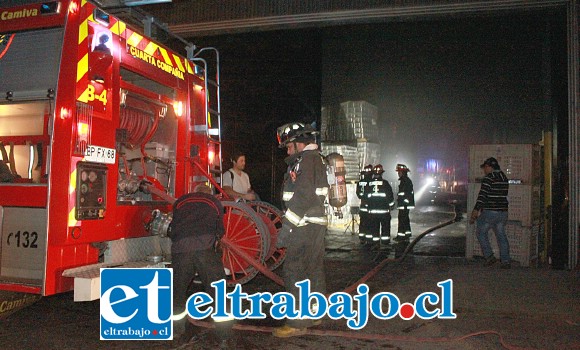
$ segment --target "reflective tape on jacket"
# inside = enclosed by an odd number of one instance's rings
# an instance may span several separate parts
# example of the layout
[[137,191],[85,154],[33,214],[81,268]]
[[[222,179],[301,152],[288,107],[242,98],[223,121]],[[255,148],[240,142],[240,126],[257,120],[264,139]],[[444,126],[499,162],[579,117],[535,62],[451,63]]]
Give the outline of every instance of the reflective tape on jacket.
[[369,212],[369,213],[374,214],[380,214],[389,213],[390,211],[386,209],[371,209]]
[[300,217],[289,209],[288,209],[285,214],[285,217],[294,225],[298,227],[302,218]]
[[282,196],[282,200],[286,202],[291,200],[294,194],[294,192],[288,192],[284,191]]
[[316,188],[315,193],[319,196],[327,196],[328,194],[328,187],[323,187],[321,188]]
[[373,193],[369,193],[368,197],[370,198],[371,197],[386,197],[386,193],[376,192],[371,192]]
[[326,225],[328,224],[328,220],[326,216],[322,217],[317,217],[305,216],[301,221],[301,223],[311,223],[321,225]]

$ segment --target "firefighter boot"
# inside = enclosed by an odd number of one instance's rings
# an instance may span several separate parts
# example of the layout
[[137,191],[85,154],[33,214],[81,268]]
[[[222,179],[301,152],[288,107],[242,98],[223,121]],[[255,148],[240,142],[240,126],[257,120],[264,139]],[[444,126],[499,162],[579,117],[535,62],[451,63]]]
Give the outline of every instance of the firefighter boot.
[[365,233],[359,232],[358,237],[359,235],[360,244],[363,245],[366,243]]
[[390,243],[390,235],[386,233],[382,233],[380,239],[381,245],[386,246],[388,246]]
[[408,240],[408,238],[404,232],[398,232],[396,237],[395,240],[395,241],[400,242],[404,242]]
[[369,241],[369,243],[371,250],[376,250],[380,249],[380,239],[379,234],[373,234],[372,238]]

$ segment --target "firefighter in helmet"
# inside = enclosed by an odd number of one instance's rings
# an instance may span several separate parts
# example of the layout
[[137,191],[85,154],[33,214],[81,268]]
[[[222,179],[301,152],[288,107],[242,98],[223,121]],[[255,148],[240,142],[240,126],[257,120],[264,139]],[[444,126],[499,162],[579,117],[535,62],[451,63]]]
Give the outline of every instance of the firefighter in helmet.
[[394,197],[391,185],[381,177],[384,172],[382,164],[378,164],[374,166],[367,196],[370,227],[372,234],[370,238],[373,245],[381,244],[388,244],[390,241],[390,227],[391,217],[390,210],[394,203]]
[[[290,123],[279,127],[277,133],[279,146],[287,149],[288,156],[285,160],[288,166],[283,185],[283,202],[286,208],[282,222],[282,226],[277,236],[277,248],[286,247],[286,256],[284,266],[284,282],[286,291],[292,294],[297,303],[300,299],[299,290],[295,283],[309,278],[311,284],[311,290],[322,294],[326,292],[324,265],[324,257],[325,249],[324,238],[327,227],[327,219],[325,207],[325,202],[329,187],[324,159],[318,150],[315,137],[317,133],[311,126],[300,123]],[[319,320],[295,318],[286,320],[285,326],[274,328],[273,335],[277,337],[287,337],[303,335],[308,327],[317,325]]]
[[398,174],[400,183],[397,195],[398,221],[397,240],[403,241],[408,240],[411,236],[411,229],[409,215],[409,209],[414,208],[415,204],[413,184],[410,178],[408,177],[409,169],[405,164],[397,164],[396,171]]
[[359,219],[359,237],[361,244],[366,243],[366,235],[368,235],[368,239],[372,239],[372,233],[369,229],[369,225],[368,202],[367,200],[370,187],[370,182],[372,178],[373,166],[370,164],[366,165],[360,173],[360,179],[357,184],[356,191],[357,196],[360,200]]

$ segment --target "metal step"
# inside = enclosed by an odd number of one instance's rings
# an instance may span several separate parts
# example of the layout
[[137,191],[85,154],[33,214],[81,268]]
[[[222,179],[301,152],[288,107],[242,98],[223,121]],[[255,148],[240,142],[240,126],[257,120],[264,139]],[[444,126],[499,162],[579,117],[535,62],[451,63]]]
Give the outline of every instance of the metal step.
[[74,278],[74,302],[98,300],[100,297],[100,272],[101,268],[164,268],[169,262],[160,262],[156,263],[149,261],[133,261],[135,262],[115,263],[100,263],[73,268],[63,271],[62,276]]

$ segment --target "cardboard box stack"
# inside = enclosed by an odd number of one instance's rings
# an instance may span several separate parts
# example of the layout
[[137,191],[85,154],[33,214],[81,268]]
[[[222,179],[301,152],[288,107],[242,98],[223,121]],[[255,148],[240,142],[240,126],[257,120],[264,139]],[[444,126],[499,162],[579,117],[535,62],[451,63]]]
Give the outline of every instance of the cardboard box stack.
[[[542,234],[543,228],[541,204],[542,203],[541,178],[540,146],[531,144],[495,144],[493,145],[474,145],[470,146],[469,167],[468,202],[467,210],[469,215],[476,202],[484,175],[483,171],[479,166],[488,158],[493,156],[497,159],[502,170],[510,180],[508,220],[506,231],[510,245],[511,260],[519,262],[523,266],[530,266],[538,259],[538,240]],[[476,225],[467,224],[466,237],[466,257],[483,256],[475,233]],[[499,251],[494,232],[490,231],[489,236],[495,256],[499,258]]]

